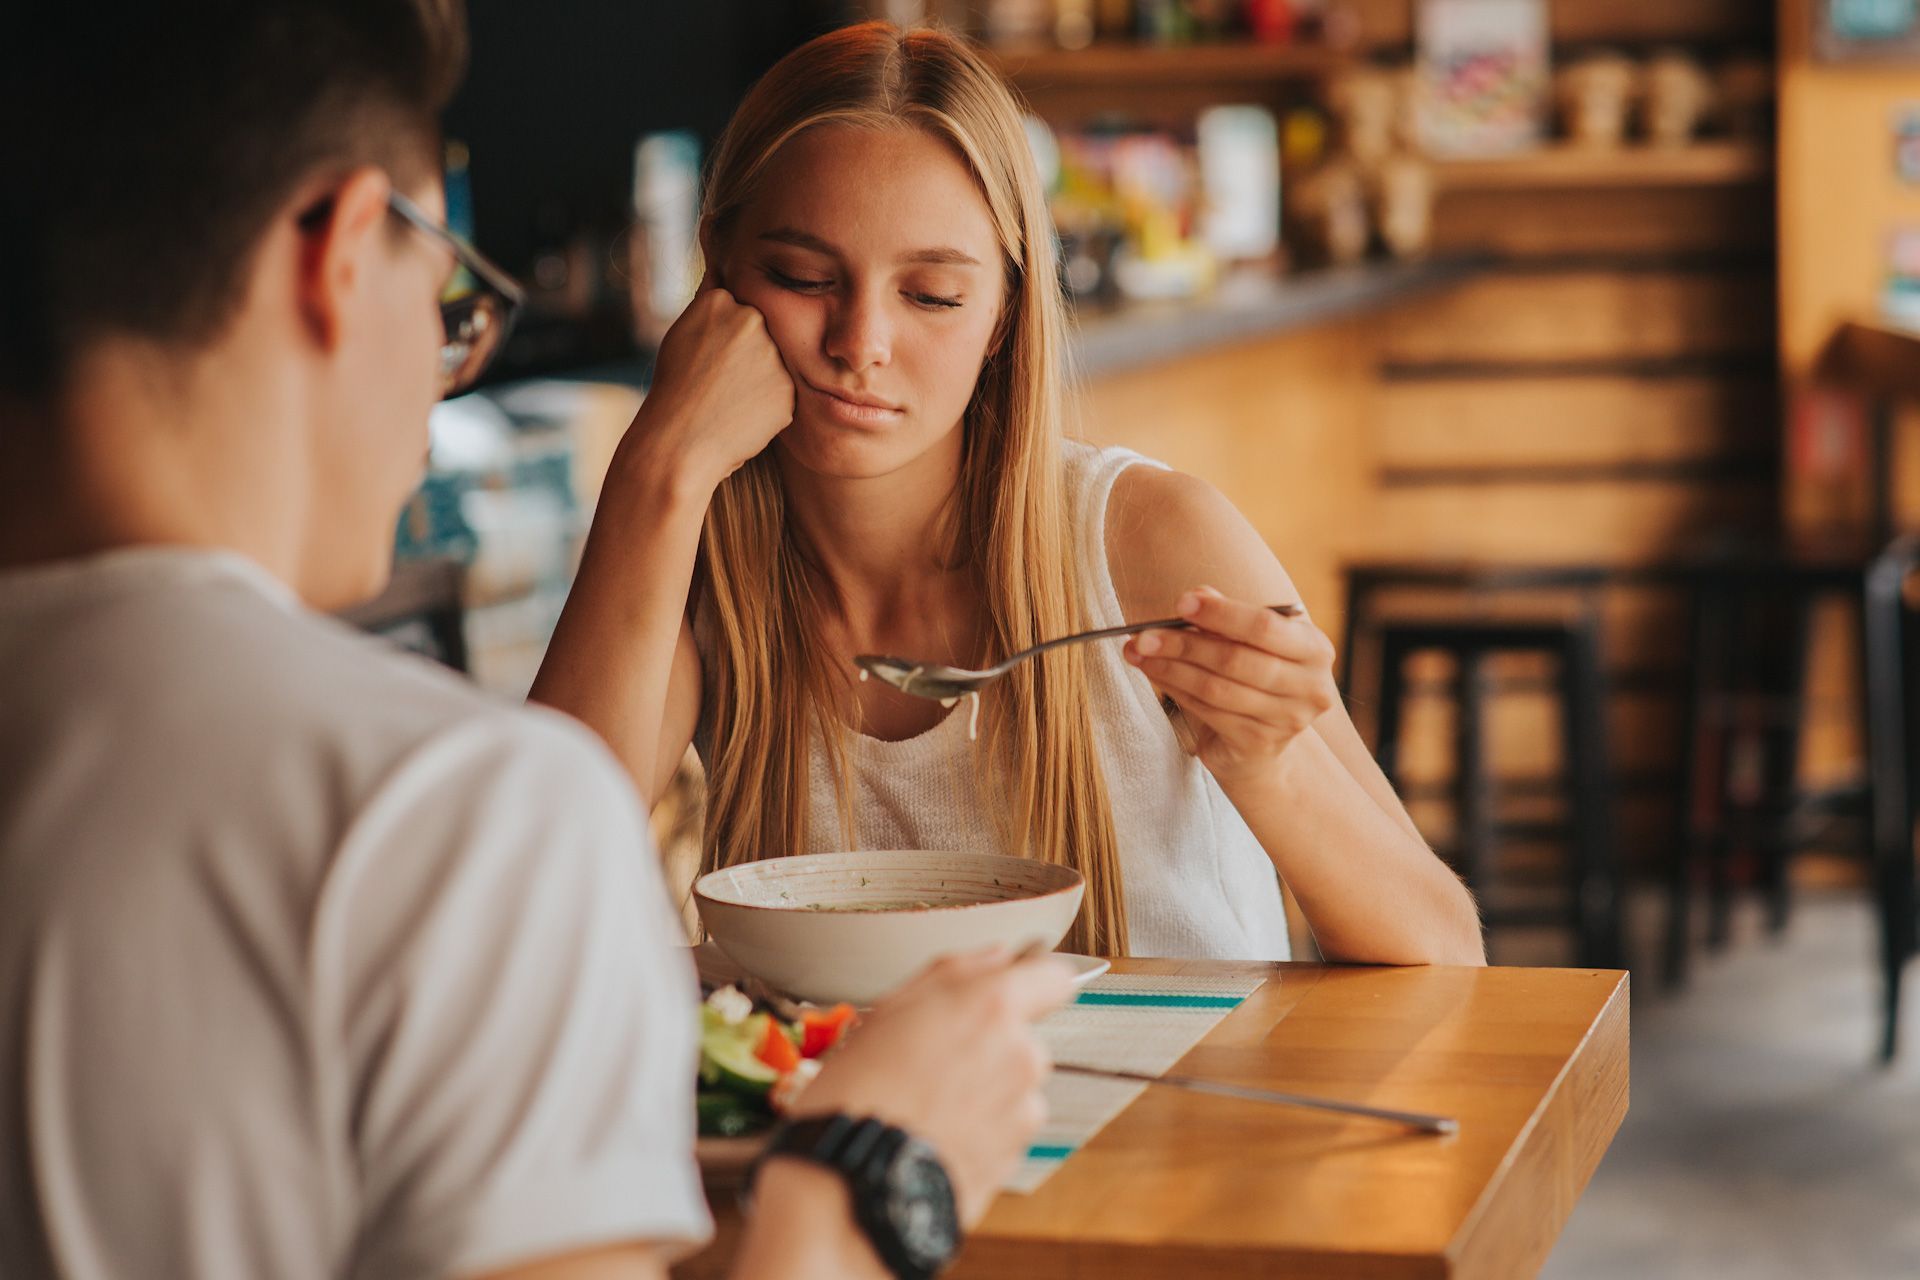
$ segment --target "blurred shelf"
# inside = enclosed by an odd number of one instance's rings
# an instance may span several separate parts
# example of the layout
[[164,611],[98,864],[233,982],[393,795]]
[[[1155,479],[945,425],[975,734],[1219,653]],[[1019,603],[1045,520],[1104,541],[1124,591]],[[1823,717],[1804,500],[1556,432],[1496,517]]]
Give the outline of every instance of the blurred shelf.
[[[1555,44],[1606,44],[1645,45],[1713,43],[1765,47],[1772,45],[1775,6],[1756,0],[1553,0],[1549,7],[1550,35]],[[1405,48],[1413,42],[1416,0],[1345,0],[1345,7],[1357,18],[1359,41],[1367,48]]]
[[1347,319],[1473,279],[1491,265],[1483,255],[1463,254],[1406,262],[1372,261],[1352,266],[1312,270],[1290,275],[1254,269],[1228,274],[1211,293],[1186,300],[1126,302],[1103,307],[1081,306],[1075,328],[1075,368],[1082,376],[1093,377]]
[[1166,46],[1119,42],[1100,42],[1079,51],[1042,47],[995,49],[990,54],[998,69],[1023,89],[1034,87],[1134,87],[1147,89],[1178,85],[1249,83],[1325,78],[1353,64],[1350,55],[1318,45],[1266,44],[1243,41],[1179,46]]
[[1710,141],[1676,149],[1637,145],[1603,149],[1557,145],[1508,157],[1435,160],[1436,175],[1441,191],[1469,191],[1734,186],[1766,181],[1774,171],[1771,152],[1759,143],[1739,141]]

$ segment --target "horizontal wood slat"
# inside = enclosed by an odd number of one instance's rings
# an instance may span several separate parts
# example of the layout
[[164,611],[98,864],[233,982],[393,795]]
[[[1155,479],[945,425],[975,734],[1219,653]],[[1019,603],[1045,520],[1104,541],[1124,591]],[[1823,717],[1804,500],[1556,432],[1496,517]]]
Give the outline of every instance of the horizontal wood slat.
[[1378,403],[1377,456],[1383,469],[1460,466],[1620,464],[1772,455],[1778,447],[1777,393],[1771,378],[1749,376],[1722,378],[1690,374],[1672,378],[1609,377],[1488,379],[1385,383]]
[[1372,542],[1367,558],[1386,558],[1416,549],[1421,557],[1535,564],[1566,563],[1635,564],[1657,559],[1709,536],[1734,531],[1758,532],[1768,527],[1774,512],[1773,486],[1758,481],[1699,489],[1667,485],[1589,485],[1429,486],[1381,490],[1367,535]]
[[1718,187],[1620,189],[1608,191],[1554,190],[1527,192],[1461,190],[1441,193],[1434,211],[1433,241],[1439,251],[1487,250],[1513,257],[1575,253],[1664,254],[1735,249],[1766,251],[1772,247],[1773,212],[1769,186],[1754,184]]
[[1561,274],[1496,274],[1396,310],[1387,320],[1384,356],[1393,362],[1697,357],[1712,354],[1764,352],[1773,339],[1773,281],[1765,272],[1720,273],[1716,272],[1633,273],[1584,271]]

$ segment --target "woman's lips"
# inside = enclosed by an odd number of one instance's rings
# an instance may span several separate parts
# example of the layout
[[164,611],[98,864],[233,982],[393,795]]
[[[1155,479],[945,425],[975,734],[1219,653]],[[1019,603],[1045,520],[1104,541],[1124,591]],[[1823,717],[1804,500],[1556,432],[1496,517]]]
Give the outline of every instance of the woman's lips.
[[828,415],[848,425],[861,426],[886,425],[903,416],[904,410],[883,403],[855,400],[814,385],[809,382],[807,386],[820,402]]

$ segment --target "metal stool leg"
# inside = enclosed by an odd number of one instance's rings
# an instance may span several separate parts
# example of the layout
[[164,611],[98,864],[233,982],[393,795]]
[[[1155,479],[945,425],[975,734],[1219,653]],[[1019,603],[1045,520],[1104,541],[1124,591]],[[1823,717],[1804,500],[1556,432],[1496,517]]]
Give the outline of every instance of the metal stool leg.
[[1387,634],[1380,638],[1380,667],[1375,750],[1376,760],[1389,783],[1397,792],[1400,788],[1399,765],[1400,734],[1405,693],[1404,665],[1411,650],[1397,635]]
[[1572,632],[1562,656],[1563,720],[1573,835],[1570,863],[1576,927],[1581,964],[1595,967],[1619,967],[1622,958],[1617,850],[1614,844],[1606,744],[1604,684],[1596,625],[1592,621]]
[[1670,990],[1685,983],[1690,951],[1694,883],[1700,867],[1704,833],[1709,825],[1715,774],[1707,711],[1717,693],[1714,674],[1716,590],[1702,585],[1690,600],[1689,647],[1691,658],[1687,674],[1687,693],[1683,707],[1681,785],[1669,872],[1665,947],[1664,980]]
[[1914,817],[1908,755],[1908,706],[1904,675],[1903,608],[1904,563],[1882,559],[1869,570],[1862,602],[1862,621],[1875,889],[1880,922],[1884,991],[1881,1061],[1891,1063],[1897,1051],[1902,971],[1914,948]]
[[1475,898],[1483,897],[1490,882],[1488,877],[1492,838],[1490,793],[1483,732],[1486,699],[1490,690],[1485,669],[1485,655],[1475,648],[1457,650],[1455,764],[1456,838],[1456,868]]
[[1762,810],[1763,818],[1761,881],[1766,896],[1768,929],[1773,935],[1781,934],[1788,921],[1791,905],[1790,869],[1795,840],[1791,825],[1795,807],[1801,734],[1813,621],[1814,594],[1803,590],[1794,592],[1787,627],[1780,706],[1791,710],[1770,721],[1766,727]]
[[1356,666],[1365,622],[1364,614],[1371,608],[1372,591],[1358,570],[1351,570],[1348,574],[1342,644],[1338,657],[1337,687],[1343,702],[1351,708],[1355,687]]

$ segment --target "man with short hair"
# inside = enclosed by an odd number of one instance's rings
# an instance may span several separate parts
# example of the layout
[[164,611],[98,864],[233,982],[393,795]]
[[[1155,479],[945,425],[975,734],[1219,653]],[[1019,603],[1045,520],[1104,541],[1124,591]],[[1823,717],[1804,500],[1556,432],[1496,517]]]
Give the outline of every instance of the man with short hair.
[[[34,1277],[653,1276],[710,1230],[691,1149],[696,988],[629,783],[597,739],[564,716],[498,704],[321,616],[381,588],[398,509],[420,477],[431,403],[470,382],[505,330],[518,290],[443,228],[436,118],[463,66],[464,22],[455,0],[214,0],[194,6],[42,7],[0,38],[0,1275]],[[1045,1064],[1030,1023],[1069,992],[1064,965],[989,953],[940,964],[877,1011],[813,1084],[763,1172],[736,1268],[752,1277],[933,1274],[1037,1126]],[[460,264],[477,289],[443,308],[437,302]],[[643,413],[688,411],[656,398]]]

